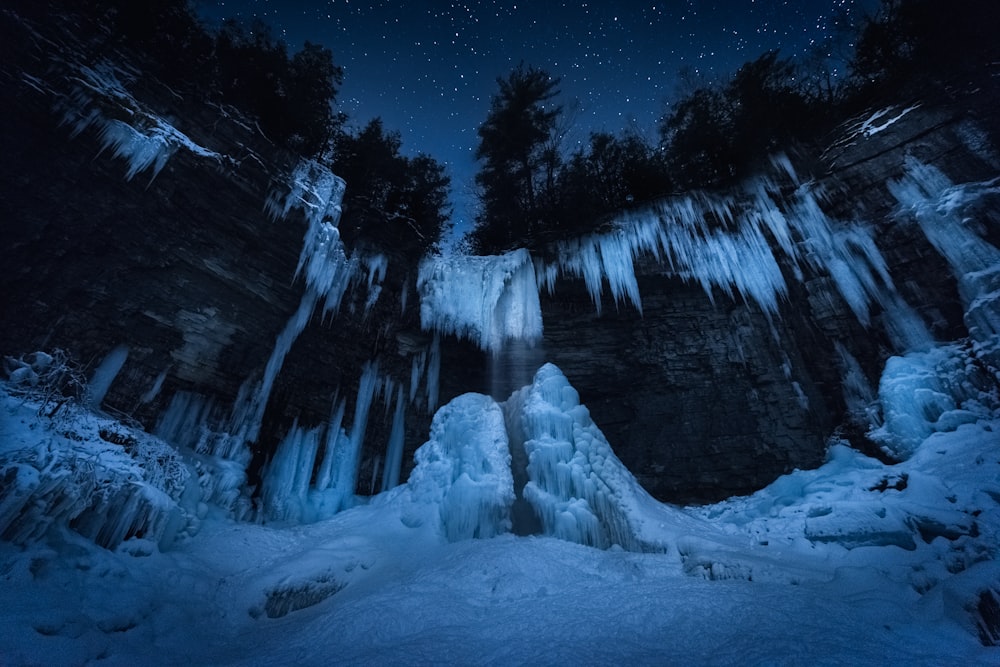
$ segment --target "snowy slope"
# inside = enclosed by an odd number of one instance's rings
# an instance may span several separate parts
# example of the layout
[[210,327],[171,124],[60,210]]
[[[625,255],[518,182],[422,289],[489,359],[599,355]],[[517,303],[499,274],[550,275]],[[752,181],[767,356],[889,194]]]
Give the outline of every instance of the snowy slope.
[[[532,383],[501,406],[486,396],[466,394],[440,410],[409,482],[327,520],[305,525],[239,523],[199,502],[170,549],[138,535],[101,549],[54,516],[45,532],[0,543],[0,661],[11,664],[78,664],[99,659],[106,664],[449,664],[606,663],[669,664],[996,664],[997,650],[980,644],[977,609],[985,591],[1000,592],[1000,418],[995,397],[981,391],[956,400],[952,417],[933,415],[933,427],[905,462],[889,466],[835,443],[824,467],[791,473],[754,495],[703,508],[676,508],[653,502],[622,467],[557,368],[546,365]],[[140,485],[157,486],[133,455],[94,432],[107,431],[107,419],[80,412],[54,426],[28,401],[6,398],[2,406],[3,478],[19,488],[62,468],[32,453],[46,446],[56,461],[89,452],[94,461]],[[505,513],[514,501],[509,440],[524,446],[529,483],[537,486],[534,502],[577,519],[584,504],[609,537],[610,549],[582,546],[587,531],[547,529],[526,538],[513,536]],[[950,380],[959,383],[967,366],[957,364]],[[174,507],[192,502],[176,494]]]

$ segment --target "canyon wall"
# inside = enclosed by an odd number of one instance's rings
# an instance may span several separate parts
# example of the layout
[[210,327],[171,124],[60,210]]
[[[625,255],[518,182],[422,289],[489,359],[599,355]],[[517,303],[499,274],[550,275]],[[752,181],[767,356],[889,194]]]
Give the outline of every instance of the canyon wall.
[[[533,348],[512,344],[496,352],[420,328],[417,265],[388,246],[350,249],[362,263],[339,309],[325,316],[317,311],[289,349],[269,397],[250,472],[251,483],[293,423],[312,425],[327,421],[338,396],[351,416],[365,364],[377,361],[380,378],[361,455],[358,492],[378,491],[378,467],[386,454],[396,394],[405,395],[404,479],[412,451],[425,440],[433,408],[466,391],[481,391],[503,400],[547,360],[561,368],[624,463],[655,497],[673,502],[705,502],[755,490],[792,468],[816,466],[823,458],[827,439],[837,428],[860,448],[872,447],[845,410],[845,350],[872,383],[889,355],[899,351],[877,305],[863,324],[823,271],[786,261],[779,266],[788,286],[774,313],[744,295],[704,289],[696,280],[647,255],[634,264],[643,309],[615,300],[606,283],[599,313],[583,279],[563,274],[541,296],[543,339]],[[126,178],[129,162],[119,157],[94,125],[79,128],[81,112],[121,119],[138,110],[99,95],[81,102],[80,66],[94,67],[86,47],[60,31],[58,39],[10,13],[3,16],[6,39],[0,82],[12,102],[1,107],[0,197],[4,268],[0,275],[0,353],[11,356],[62,347],[91,372],[112,349],[126,347],[129,353],[102,404],[153,429],[178,391],[194,396],[220,414],[233,405],[241,387],[261,374],[281,333],[301,303],[305,285],[295,272],[309,225],[299,209],[283,217],[268,212],[267,201],[286,194],[298,158],[273,145],[247,120],[192,91],[172,91],[122,64],[118,73],[141,112],[165,119],[197,149],[176,149],[155,176],[151,167]],[[903,176],[912,160],[936,166],[956,183],[989,179],[1000,173],[994,145],[998,123],[995,87],[887,107],[882,117],[872,110],[846,123],[818,149],[790,155],[796,175],[780,181],[788,192],[811,181],[837,224],[863,223],[874,238],[900,296],[939,340],[967,335],[954,273],[912,219],[901,213],[886,184]],[[995,199],[980,207],[982,236],[997,245],[1000,229]],[[384,274],[363,263],[381,256]]]

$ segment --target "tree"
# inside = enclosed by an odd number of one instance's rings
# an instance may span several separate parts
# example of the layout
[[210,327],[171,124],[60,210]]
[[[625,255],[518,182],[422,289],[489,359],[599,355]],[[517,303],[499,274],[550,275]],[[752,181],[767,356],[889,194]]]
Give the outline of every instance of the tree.
[[344,240],[351,244],[365,243],[417,257],[433,249],[440,239],[450,217],[448,199],[450,180],[441,164],[428,155],[421,153],[411,159],[401,154],[402,142],[398,132],[386,131],[380,118],[375,118],[354,134],[341,132],[336,139],[332,169],[347,182],[340,227]]
[[226,101],[258,117],[262,131],[271,139],[307,155],[315,155],[325,148],[341,120],[332,110],[338,87],[342,82],[342,70],[334,64],[331,51],[324,47],[307,42],[302,50],[290,58],[285,43],[274,38],[269,27],[258,19],[246,26],[234,20],[227,20],[215,39],[218,88]]
[[1000,16],[1000,9],[993,0],[969,0],[958,4],[944,0],[882,0],[879,11],[864,23],[851,67],[853,74],[861,85],[902,87],[919,86],[925,91],[928,82],[951,83],[957,77],[976,71],[982,72],[1000,57],[996,29]]
[[659,151],[650,145],[636,133],[626,133],[620,137],[604,132],[590,134],[589,145],[574,152],[561,169],[558,181],[558,206],[555,214],[547,221],[546,236],[558,237],[588,233],[607,221],[614,213],[665,194],[671,190],[671,180]]
[[559,163],[557,122],[563,108],[553,103],[559,81],[543,70],[521,64],[506,77],[496,79],[500,90],[492,99],[489,114],[478,130],[479,142],[475,155],[483,164],[475,178],[480,191],[481,209],[472,238],[473,247],[480,251],[498,251],[526,243],[541,224],[545,211],[551,207]]
[[806,98],[796,86],[796,69],[788,59],[779,59],[777,51],[770,51],[742,66],[724,86],[708,86],[697,89],[678,102],[661,124],[661,136],[671,170],[681,184],[687,187],[701,187],[723,185],[746,176],[773,152],[808,134],[811,128],[808,122],[818,116],[809,109]]

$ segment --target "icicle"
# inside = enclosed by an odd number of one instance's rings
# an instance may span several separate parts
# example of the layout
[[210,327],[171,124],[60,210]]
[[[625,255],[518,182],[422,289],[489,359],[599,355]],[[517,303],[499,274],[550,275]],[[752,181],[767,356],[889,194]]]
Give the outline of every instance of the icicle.
[[970,203],[987,194],[1000,195],[1000,187],[996,180],[985,183],[974,183],[954,186],[940,170],[910,159],[906,176],[889,184],[889,190],[905,209],[913,214],[928,240],[948,262],[959,284],[959,292],[965,308],[965,321],[971,337],[984,344],[995,346],[1000,332],[1000,250],[969,229],[964,211]]
[[272,459],[263,474],[261,495],[263,503],[263,511],[265,518],[275,521],[301,521],[307,513],[309,484],[321,434],[322,428],[306,429],[302,428],[295,422],[287,435],[278,446]]
[[[321,472],[317,488],[325,497],[316,499],[316,503],[325,515],[331,515],[353,505],[357,479],[359,459],[364,439],[370,407],[378,384],[378,362],[364,365],[355,402],[354,419],[349,436],[344,437],[331,425],[331,433],[327,442],[327,456],[332,453],[328,472]],[[343,408],[339,407],[334,422],[338,423],[343,414]],[[326,474],[332,477],[332,484],[324,488]],[[332,445],[330,438],[336,438]]]
[[405,408],[403,391],[401,386],[397,392],[395,411],[388,443],[381,487],[383,491],[393,488],[399,484],[403,454],[404,436],[404,418]]
[[251,442],[257,439],[274,382],[292,345],[309,321],[318,296],[314,289],[307,289],[296,312],[292,316],[279,336],[266,365],[262,379],[253,392],[245,398],[245,402],[239,402],[234,407],[229,432]]
[[339,441],[343,436],[341,426],[345,410],[345,400],[341,398],[338,402],[335,398],[332,415],[328,426],[322,462],[315,486],[318,491],[325,491],[337,474],[334,468],[336,450]]
[[98,409],[103,401],[105,396],[110,388],[125,362],[129,353],[128,346],[120,345],[110,351],[95,370],[88,383],[87,404],[94,409]]
[[380,296],[388,265],[388,259],[382,254],[371,255],[363,259],[368,268],[367,284],[368,292],[368,297],[365,304],[364,310],[366,314],[370,311]]
[[169,368],[166,368],[159,373],[150,389],[145,392],[140,399],[140,403],[148,403],[152,401],[157,397],[168,374]]
[[435,332],[433,340],[431,344],[427,362],[426,379],[426,392],[428,412],[434,412],[437,406],[439,395],[439,385],[441,358],[440,341],[439,334]]
[[[182,148],[198,156],[222,162],[224,156],[200,146],[170,124],[144,107],[130,94],[119,80],[114,66],[105,61],[92,68],[80,67],[79,88],[68,102],[62,123],[72,125],[72,136],[76,136],[93,124],[99,127],[98,138],[102,145],[101,152],[111,149],[116,157],[125,159],[129,164],[125,179],[130,180],[137,174],[148,169],[152,170],[151,182],[157,176],[171,156]],[[127,110],[133,125],[115,118],[105,118],[101,112],[108,104]],[[94,99],[99,97],[101,105]]]

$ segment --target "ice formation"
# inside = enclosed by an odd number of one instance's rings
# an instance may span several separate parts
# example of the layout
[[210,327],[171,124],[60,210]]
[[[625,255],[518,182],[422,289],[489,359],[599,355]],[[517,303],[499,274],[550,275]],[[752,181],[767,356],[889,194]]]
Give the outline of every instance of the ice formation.
[[[72,134],[76,136],[92,125],[97,125],[102,151],[110,149],[116,157],[124,158],[129,164],[126,174],[127,180],[148,169],[152,171],[151,181],[157,176],[171,156],[181,149],[220,163],[226,158],[197,144],[169,123],[141,105],[127,90],[119,78],[126,73],[104,60],[93,67],[79,66],[78,87],[72,98],[65,103],[63,122],[72,126]],[[128,117],[130,122],[105,117],[100,110],[98,100],[118,106]]]
[[[84,407],[60,398],[58,414],[32,396],[15,401],[0,387],[0,433],[4,434],[0,441],[0,538],[22,545],[43,538],[51,527],[67,527],[111,550],[127,539],[140,536],[166,549],[193,522],[193,513],[179,503],[190,488],[191,473],[175,449],[151,435],[129,429],[109,418],[97,416]],[[36,430],[48,436],[37,438]]]
[[127,346],[121,345],[112,349],[93,372],[88,383],[88,405],[93,408],[99,408],[104,398],[128,357],[129,351]]
[[321,428],[305,429],[294,423],[290,431],[279,445],[263,476],[261,495],[265,515],[272,520],[291,522],[298,522],[303,520],[307,511],[308,497],[314,465],[322,432]]
[[668,273],[699,283],[709,298],[714,300],[714,290],[755,303],[768,315],[776,315],[788,291],[785,272],[803,280],[803,266],[830,277],[839,294],[862,324],[869,327],[871,305],[881,306],[889,335],[900,350],[930,345],[931,339],[922,322],[899,296],[868,225],[832,220],[823,210],[824,193],[810,183],[797,184],[795,172],[787,158],[778,155],[774,165],[798,186],[791,198],[782,194],[782,184],[765,175],[748,181],[733,196],[698,193],[679,198],[663,200],[643,210],[631,212],[617,219],[611,232],[556,243],[554,260],[535,260],[538,283],[552,293],[559,275],[583,278],[598,312],[605,281],[617,305],[628,302],[642,312],[641,298],[634,270],[635,263],[645,254],[668,268]]
[[904,460],[910,457],[919,445],[934,433],[953,431],[963,424],[974,423],[989,416],[992,405],[996,402],[995,389],[998,379],[988,366],[976,358],[976,352],[968,345],[955,343],[935,347],[925,352],[910,352],[903,356],[892,357],[887,360],[878,389],[878,398],[882,413],[882,424],[869,434],[894,458]]
[[498,353],[506,340],[522,340],[534,342],[541,338],[542,322],[538,293],[532,261],[527,251],[521,249],[504,255],[484,257],[468,256],[443,256],[428,258],[421,264],[417,286],[421,299],[420,313],[422,328],[440,333],[453,334],[478,344],[482,349]]
[[404,510],[404,521],[417,522],[421,506],[437,507],[440,529],[448,540],[491,537],[511,530],[510,509],[514,496],[507,437],[503,413],[499,405],[488,396],[470,393],[455,398],[435,413],[428,441],[416,451],[414,468],[405,487],[416,506]]
[[996,363],[1000,361],[1000,250],[981,237],[974,229],[976,217],[968,213],[971,208],[987,196],[997,197],[1000,193],[1000,185],[996,179],[988,182],[954,185],[939,169],[910,159],[905,177],[889,183],[889,189],[901,205],[903,213],[912,214],[930,242],[949,263],[957,280],[965,311],[965,319],[970,335]]
[[399,484],[403,454],[405,430],[405,421],[404,416],[405,408],[403,388],[398,387],[393,418],[386,455],[381,487],[383,491],[393,488]]
[[636,551],[656,549],[660,546],[645,541],[636,520],[639,507],[655,504],[613,452],[600,430],[593,422],[586,407],[580,404],[578,394],[558,368],[552,364],[546,364],[538,370],[532,383],[512,395],[504,405],[510,440],[523,448],[524,456],[515,456],[526,463],[526,482],[521,493],[541,522],[542,533],[577,543],[604,548],[614,545]]

